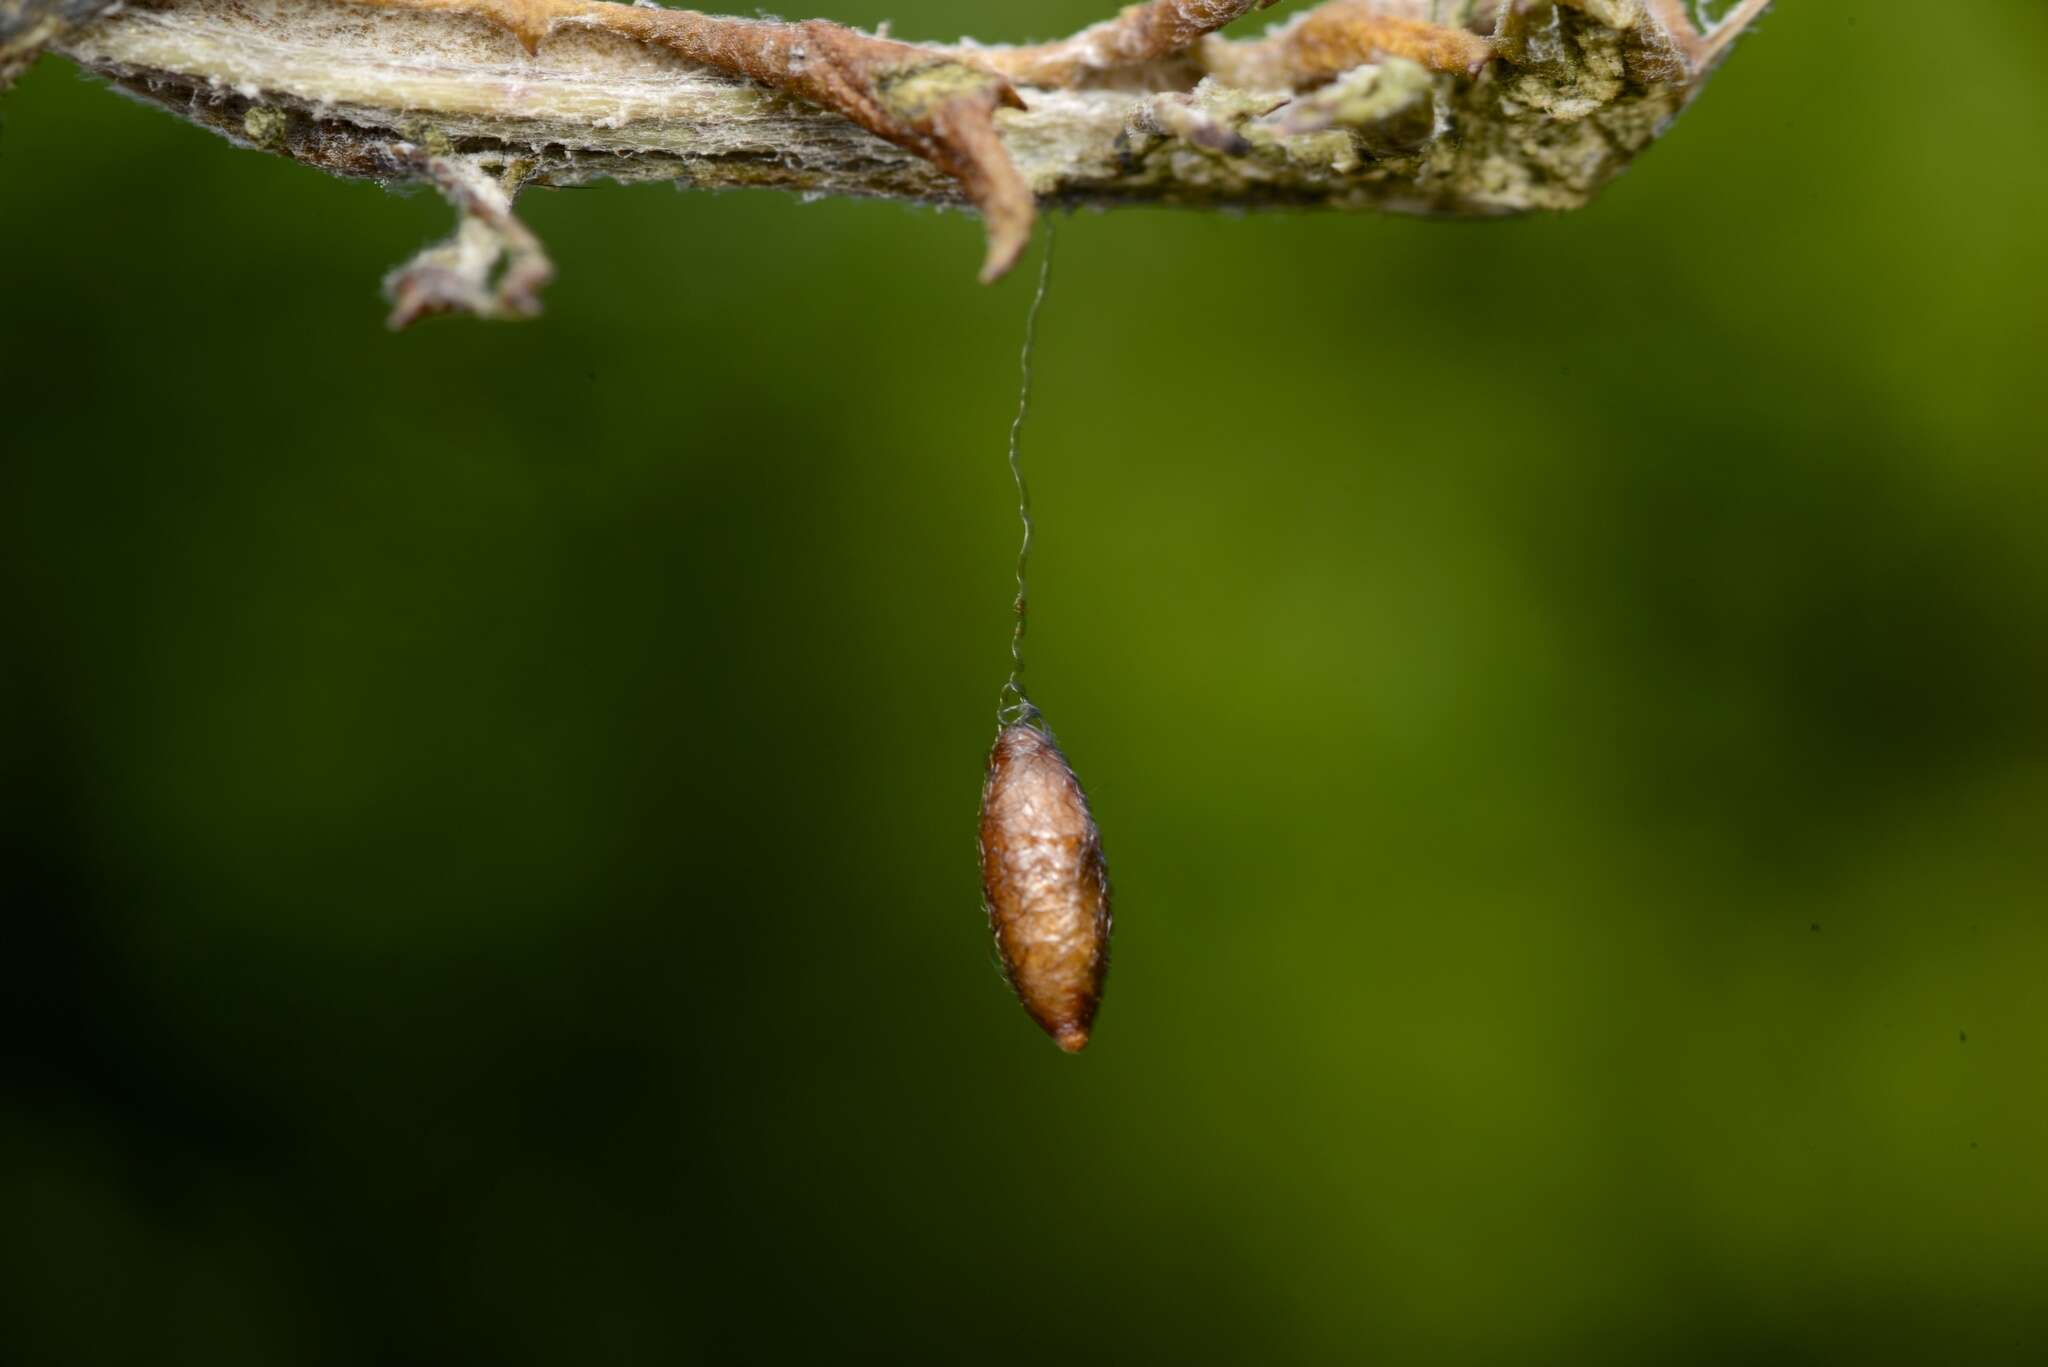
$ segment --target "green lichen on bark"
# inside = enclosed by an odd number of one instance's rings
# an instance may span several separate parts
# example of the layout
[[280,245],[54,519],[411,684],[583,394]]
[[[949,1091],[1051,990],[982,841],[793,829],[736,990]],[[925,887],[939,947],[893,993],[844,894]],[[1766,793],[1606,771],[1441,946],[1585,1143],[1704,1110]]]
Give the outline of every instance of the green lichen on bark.
[[1616,31],[1588,13],[1560,8],[1542,41],[1519,44],[1520,64],[1505,64],[1503,79],[1470,85],[1455,116],[1464,133],[1446,179],[1466,201],[1498,203],[1504,211],[1581,207],[1663,132],[1688,100],[1692,88],[1673,79],[1672,58],[1640,29]]

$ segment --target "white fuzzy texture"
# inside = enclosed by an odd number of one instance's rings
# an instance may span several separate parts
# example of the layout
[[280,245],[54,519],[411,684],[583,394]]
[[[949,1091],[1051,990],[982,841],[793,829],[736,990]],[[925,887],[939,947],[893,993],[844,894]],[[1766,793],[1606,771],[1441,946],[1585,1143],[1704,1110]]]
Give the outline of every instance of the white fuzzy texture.
[[[841,160],[893,163],[934,197],[954,198],[950,185],[907,153],[803,102],[615,34],[565,23],[530,56],[510,33],[486,20],[456,13],[356,7],[330,0],[180,0],[168,10],[130,9],[69,37],[59,49],[84,65],[116,75],[166,73],[259,100],[286,100],[366,128],[402,128],[410,117],[426,117],[451,136],[489,136],[519,142],[549,142],[591,152],[663,153],[702,159],[779,148],[821,165]],[[1087,143],[1099,149],[1112,142],[1137,101],[1129,94],[1031,92],[1031,109],[999,115],[1011,154],[1034,189],[1049,189]]]
[[[835,114],[579,19],[562,19],[530,55],[509,31],[473,13],[354,5],[342,0],[171,0],[162,7],[128,7],[59,38],[57,50],[202,125],[341,174],[419,180],[434,165],[462,166],[519,185],[664,178],[707,188],[758,186],[958,204],[961,183]],[[1213,36],[1186,59],[1140,63],[1094,89],[1021,89],[1029,108],[996,110],[995,129],[1031,194],[1078,203],[1160,202],[1203,207],[1305,205],[1469,216],[1582,206],[1647,146],[1695,93],[1710,61],[1763,7],[1763,0],[1741,0],[1729,21],[1707,37],[1691,36],[1706,64],[1634,84],[1622,79],[1616,21],[1638,23],[1638,0],[1567,0],[1583,13],[1606,12],[1584,31],[1585,48],[1539,67],[1495,66],[1479,80],[1394,62],[1352,69],[1319,93],[1214,61],[1198,86],[1203,61],[1242,46]],[[451,298],[471,275],[462,237],[406,281]],[[1476,24],[1492,5],[1384,0],[1386,13],[1454,11]],[[498,217],[491,240],[509,260],[544,263]],[[997,67],[1026,59],[1033,50],[982,48]],[[1242,0],[1192,0],[1221,14],[1243,9]],[[520,312],[526,293],[515,292],[492,307]],[[1272,113],[1297,97],[1302,109]]]

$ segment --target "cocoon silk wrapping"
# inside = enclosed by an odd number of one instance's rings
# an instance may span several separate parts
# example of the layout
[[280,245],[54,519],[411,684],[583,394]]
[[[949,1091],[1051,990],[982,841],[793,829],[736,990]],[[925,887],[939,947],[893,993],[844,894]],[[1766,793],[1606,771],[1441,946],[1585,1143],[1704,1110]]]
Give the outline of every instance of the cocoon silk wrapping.
[[1027,1012],[1068,1053],[1086,1045],[1103,990],[1111,925],[1110,890],[1099,835],[1078,780],[1050,735],[1032,722],[1018,722],[1002,729],[991,752],[981,807],[980,841],[983,884],[990,925],[1008,978]]

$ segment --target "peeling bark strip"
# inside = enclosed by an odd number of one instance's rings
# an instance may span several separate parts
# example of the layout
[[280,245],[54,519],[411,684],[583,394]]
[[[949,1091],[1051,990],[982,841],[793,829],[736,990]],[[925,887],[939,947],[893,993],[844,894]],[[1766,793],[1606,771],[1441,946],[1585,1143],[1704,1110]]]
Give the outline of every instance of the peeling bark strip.
[[[398,308],[394,322],[437,311],[527,314],[545,262],[509,208],[521,187],[660,179],[709,188],[756,186],[973,205],[989,229],[984,279],[1006,271],[1028,241],[1037,201],[1106,205],[1145,201],[1193,207],[1316,206],[1465,216],[1580,207],[1665,129],[1767,0],[1743,0],[1710,33],[1697,31],[1682,0],[1330,0],[1259,38],[1230,42],[1215,32],[1265,0],[1151,0],[1063,41],[1029,48],[903,44],[827,23],[738,19],[591,0],[153,0],[94,17],[103,0],[0,0],[0,71],[46,45],[199,125],[340,175],[435,183],[464,217],[455,239],[431,251],[520,265],[512,295],[486,274],[478,288],[441,288],[427,308]],[[505,202],[462,188],[488,183]]]
[[1098,833],[1079,782],[1050,735],[1031,722],[1004,726],[992,750],[982,800],[980,847],[986,906],[1005,972],[1027,1012],[1066,1053],[1078,1052],[1088,1041],[1107,971],[1111,913],[1107,874]]

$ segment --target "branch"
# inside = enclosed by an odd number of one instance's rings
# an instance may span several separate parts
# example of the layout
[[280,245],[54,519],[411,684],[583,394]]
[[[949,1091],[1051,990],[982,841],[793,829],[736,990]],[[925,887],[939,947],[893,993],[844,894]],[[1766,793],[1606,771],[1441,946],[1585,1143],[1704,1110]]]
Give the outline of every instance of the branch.
[[399,323],[428,311],[528,314],[550,268],[510,206],[523,187],[658,179],[711,189],[749,186],[975,205],[991,229],[985,279],[1003,271],[1027,242],[1034,204],[1160,203],[1201,208],[1311,206],[1473,216],[1583,205],[1667,127],[1762,0],[1744,4],[1740,21],[1701,35],[1676,0],[1331,0],[1258,38],[1230,42],[1213,31],[1269,0],[1152,0],[1060,43],[1021,48],[906,45],[826,23],[787,24],[582,0],[170,0],[94,17],[90,0],[0,0],[0,11],[69,6],[80,22],[53,26],[41,39],[89,70],[231,139],[343,176],[436,184],[464,216],[458,237],[392,278]]

